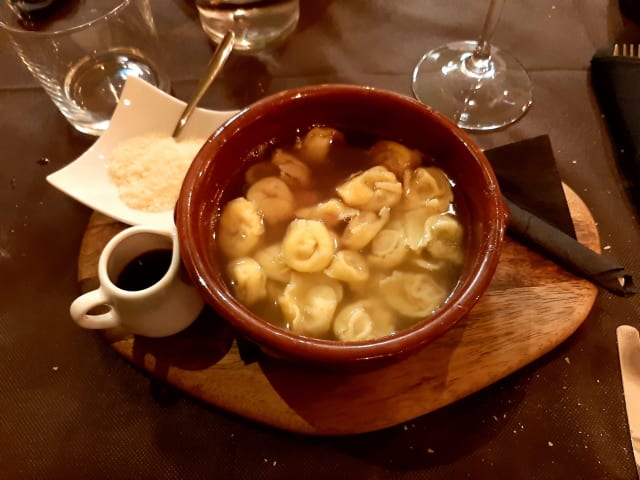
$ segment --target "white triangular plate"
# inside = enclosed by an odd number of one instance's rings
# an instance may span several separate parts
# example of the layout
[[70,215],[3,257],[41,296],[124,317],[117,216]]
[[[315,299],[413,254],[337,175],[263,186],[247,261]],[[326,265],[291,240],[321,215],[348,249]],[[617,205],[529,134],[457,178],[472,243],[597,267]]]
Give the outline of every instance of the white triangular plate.
[[[108,128],[100,138],[85,152],[71,163],[46,177],[49,183],[69,196],[91,208],[110,217],[130,225],[149,225],[167,227],[173,224],[173,210],[158,212],[147,212],[130,208],[119,199],[117,188],[110,179],[107,172],[107,162],[115,146],[130,138],[152,133],[170,136],[186,104],[136,77],[130,77],[126,83]],[[180,138],[194,137],[206,139],[228,119],[238,111],[215,111],[197,108],[181,133]]]

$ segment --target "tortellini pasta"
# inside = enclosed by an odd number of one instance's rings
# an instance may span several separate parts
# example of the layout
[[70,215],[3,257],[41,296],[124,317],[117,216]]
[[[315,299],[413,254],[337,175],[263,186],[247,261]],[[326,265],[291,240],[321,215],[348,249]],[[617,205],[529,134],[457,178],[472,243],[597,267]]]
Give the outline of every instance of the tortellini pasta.
[[325,164],[328,160],[328,156],[332,145],[340,145],[344,143],[344,135],[337,130],[330,128],[314,127],[307,133],[300,143],[299,148],[302,156],[309,164]]
[[293,273],[291,281],[286,287],[278,301],[284,317],[293,332],[314,337],[324,337],[331,329],[336,309],[343,296],[343,289],[340,283],[321,274],[309,274]]
[[227,267],[228,274],[231,280],[231,285],[235,296],[246,306],[250,306],[267,297],[266,283],[267,277],[263,269],[257,261],[249,257],[243,257],[231,261]]
[[447,260],[457,264],[461,263],[463,259],[462,252],[463,231],[462,226],[456,218],[451,215],[440,215],[431,217],[426,221],[425,230],[425,249],[434,259]]
[[295,213],[297,218],[301,218],[315,220],[322,220],[327,226],[332,227],[336,226],[340,222],[348,220],[358,215],[359,210],[347,206],[339,199],[334,198],[327,201],[316,204],[316,205],[299,209]]
[[341,250],[336,253],[329,267],[325,270],[325,274],[330,277],[344,282],[350,285],[357,284],[361,284],[369,279],[369,267],[366,260],[359,252],[351,250]]
[[449,292],[446,288],[434,280],[433,276],[426,273],[418,273],[396,270],[389,276],[380,281],[380,292],[388,304],[395,310],[405,316],[415,318],[423,318],[432,314],[435,310],[446,298]]
[[426,242],[425,235],[427,223],[428,219],[437,214],[435,214],[427,209],[421,208],[416,208],[405,212],[404,212],[400,220],[402,224],[405,235],[406,246],[415,252],[420,252],[424,247]]
[[409,264],[414,266],[426,272],[429,272],[435,274],[439,274],[442,272],[447,270],[449,265],[446,261],[429,258],[428,259],[421,256],[417,256],[409,259]]
[[378,211],[383,208],[388,208],[392,207],[402,199],[402,185],[393,173],[383,166],[375,166],[351,178],[341,185],[336,188],[337,193],[347,205],[365,210],[374,211]]
[[263,269],[268,279],[274,280],[279,282],[286,283],[289,281],[291,274],[291,270],[285,262],[281,243],[278,242],[255,252],[254,257]]
[[257,208],[255,203],[243,197],[239,197],[226,204],[221,214],[217,234],[217,240],[223,253],[231,258],[235,258],[247,255],[252,252],[261,240],[264,234],[264,226],[261,215]]
[[278,167],[271,162],[266,161],[262,161],[253,165],[246,171],[245,176],[245,181],[247,185],[251,185],[262,178],[279,175]]
[[369,152],[372,158],[373,164],[381,165],[385,167],[395,174],[398,179],[402,180],[405,170],[412,170],[420,165],[422,161],[420,151],[412,150],[401,144],[393,141],[382,140],[375,143],[371,148]]
[[367,211],[363,211],[358,215],[350,220],[343,233],[341,240],[341,245],[353,250],[359,250],[367,246],[384,226],[390,218],[390,209],[385,207],[378,213]]
[[407,245],[405,234],[403,228],[383,228],[373,239],[371,243],[370,252],[367,257],[367,261],[372,267],[380,269],[389,270],[394,268],[402,263],[408,257],[409,249]]
[[247,192],[247,199],[255,202],[257,208],[263,215],[264,221],[269,224],[276,224],[291,219],[294,211],[294,198],[292,192],[284,181],[277,177],[266,177],[257,181],[251,186]]
[[[404,230],[406,243],[409,248],[415,252],[422,252],[425,248],[437,258],[443,258],[454,261],[457,257],[461,262],[462,248],[462,239],[463,233],[462,226],[455,217],[449,214],[434,213],[429,208],[416,208],[403,212],[399,218]],[[451,251],[445,253],[444,249]]]
[[404,173],[403,184],[404,192],[403,205],[405,209],[425,208],[434,213],[442,213],[447,211],[451,202],[453,201],[453,192],[448,179],[442,170],[436,167],[421,167],[414,170],[406,170]]
[[285,263],[294,270],[300,272],[319,272],[326,268],[331,262],[336,250],[336,241],[335,237],[322,222],[315,220],[295,219],[289,224],[282,243],[282,249]]
[[280,173],[280,178],[291,187],[308,187],[311,183],[311,171],[308,166],[293,155],[284,151],[281,149],[277,149],[272,158],[272,162],[278,169]]
[[345,144],[344,134],[331,128],[319,127],[312,129],[293,146],[274,149],[268,160],[256,162],[245,174],[244,196],[234,199],[222,209],[216,237],[227,266],[226,275],[234,296],[256,314],[277,325],[301,335],[347,342],[367,341],[394,333],[432,315],[447,299],[455,286],[464,261],[465,232],[456,214],[452,185],[444,172],[435,166],[421,165],[430,158],[397,142],[381,140],[369,148]]
[[366,299],[351,303],[343,307],[337,314],[333,324],[333,331],[337,339],[343,341],[364,341],[373,339],[392,334],[395,329],[395,320],[393,312],[382,302],[375,299]]

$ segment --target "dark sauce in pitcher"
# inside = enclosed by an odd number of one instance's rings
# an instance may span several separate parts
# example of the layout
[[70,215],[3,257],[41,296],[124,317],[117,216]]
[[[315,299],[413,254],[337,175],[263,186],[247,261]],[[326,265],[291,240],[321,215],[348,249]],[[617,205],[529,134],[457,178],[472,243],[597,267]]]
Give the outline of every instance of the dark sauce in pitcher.
[[173,252],[169,249],[155,249],[142,254],[130,261],[119,274],[115,283],[118,288],[129,291],[139,291],[150,287],[158,282],[166,273],[170,266]]

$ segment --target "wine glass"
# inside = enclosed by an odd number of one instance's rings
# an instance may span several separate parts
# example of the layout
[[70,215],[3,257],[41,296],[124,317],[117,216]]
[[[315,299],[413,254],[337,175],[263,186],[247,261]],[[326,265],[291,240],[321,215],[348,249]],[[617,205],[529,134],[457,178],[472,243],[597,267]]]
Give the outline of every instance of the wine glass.
[[525,69],[513,56],[491,45],[490,40],[500,17],[505,0],[491,0],[478,41],[461,41],[449,43],[428,52],[422,57],[413,72],[413,92],[417,99],[439,111],[453,120],[463,129],[481,131],[493,130],[511,124],[520,118],[528,109],[532,102],[532,87],[530,79]]

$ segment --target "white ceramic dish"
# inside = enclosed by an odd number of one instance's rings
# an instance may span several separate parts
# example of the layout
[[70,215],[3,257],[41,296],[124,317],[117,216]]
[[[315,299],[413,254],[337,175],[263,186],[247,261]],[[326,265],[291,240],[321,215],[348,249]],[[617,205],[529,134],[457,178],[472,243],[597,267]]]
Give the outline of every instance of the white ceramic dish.
[[[107,163],[114,147],[127,139],[150,133],[171,135],[177,121],[185,106],[183,102],[171,96],[136,77],[130,77],[127,81],[108,128],[102,136],[85,152],[71,163],[47,177],[50,184],[81,203],[110,217],[130,225],[145,225],[165,227],[173,224],[173,210],[158,212],[147,212],[130,208],[120,200],[116,186],[110,179],[107,172]],[[187,123],[179,138],[196,137],[206,139],[229,118],[235,115],[238,111],[215,111],[197,108]]]

